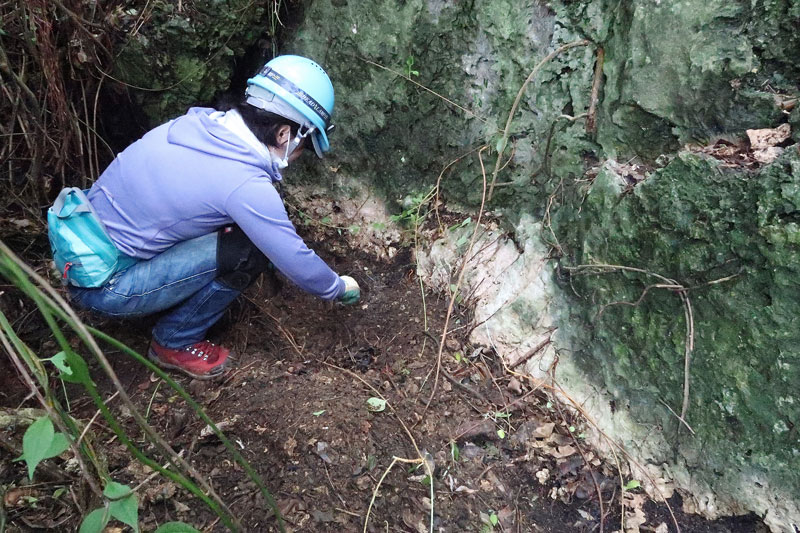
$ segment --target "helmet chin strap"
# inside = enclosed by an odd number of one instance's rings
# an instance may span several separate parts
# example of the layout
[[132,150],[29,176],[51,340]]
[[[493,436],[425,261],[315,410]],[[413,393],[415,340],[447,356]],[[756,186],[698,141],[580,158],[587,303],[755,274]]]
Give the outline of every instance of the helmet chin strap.
[[[281,159],[277,159],[273,155],[273,160],[278,166],[281,169],[288,167],[289,162],[289,158],[291,155],[300,144],[316,127],[307,127],[303,126],[301,125],[293,139],[287,142],[284,157]],[[305,131],[302,130],[306,127]]]

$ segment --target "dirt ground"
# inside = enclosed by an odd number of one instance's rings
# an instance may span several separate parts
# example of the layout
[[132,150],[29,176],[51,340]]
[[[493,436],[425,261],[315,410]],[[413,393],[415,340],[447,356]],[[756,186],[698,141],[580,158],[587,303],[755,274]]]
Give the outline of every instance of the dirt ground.
[[[582,441],[582,424],[525,379],[508,375],[495,354],[466,342],[472,324],[469,309],[455,309],[442,359],[443,374],[435,397],[426,410],[448,301],[442,294],[429,290],[423,299],[410,250],[404,248],[388,263],[380,263],[363,253],[348,249],[337,231],[316,226],[306,239],[339,273],[353,275],[364,289],[361,303],[351,307],[320,301],[285,282],[276,287],[265,279],[249,290],[212,332],[213,338],[235,349],[235,366],[219,384],[179,378],[259,473],[279,503],[289,532],[362,532],[374,490],[383,477],[365,530],[372,532],[427,532],[430,518],[430,481],[421,465],[398,462],[386,473],[394,458],[418,459],[417,448],[434,462],[434,529],[438,532],[612,532],[620,529],[622,484],[613,465],[600,461]],[[109,350],[108,355],[131,396],[155,427],[207,477],[248,531],[277,531],[276,523],[257,489],[214,437],[202,437],[204,425],[169,388],[125,355]],[[0,428],[4,448],[0,469],[8,531],[75,530],[80,514],[67,494],[55,496],[57,488],[78,482],[76,476],[65,472],[62,458],[49,461],[57,478],[37,477],[24,493],[34,498],[18,497],[27,481],[22,463],[11,463],[22,429]],[[140,523],[147,532],[170,520],[183,520],[206,532],[225,529],[201,503],[169,482],[155,478],[140,489]],[[637,487],[626,491],[626,531],[676,531],[667,506],[646,500]],[[13,289],[4,284],[0,301],[4,312],[13,314],[19,332],[40,354],[55,346],[30,304],[15,297]],[[114,479],[134,486],[148,477],[101,422],[92,427]],[[710,522],[682,513],[678,496],[669,501],[682,532],[765,532],[757,517],[749,516]],[[6,408],[35,407],[4,356],[0,368],[0,404]],[[115,323],[83,315],[141,352],[145,351],[151,321]],[[90,402],[72,390],[72,415],[87,421],[96,412]],[[377,413],[368,410],[367,399],[382,396],[391,407]],[[97,377],[106,397],[114,392],[109,383]]]

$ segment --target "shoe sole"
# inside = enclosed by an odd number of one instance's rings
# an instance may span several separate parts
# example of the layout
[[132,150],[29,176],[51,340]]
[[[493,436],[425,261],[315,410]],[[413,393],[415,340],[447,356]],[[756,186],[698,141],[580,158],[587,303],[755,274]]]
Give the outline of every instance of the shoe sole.
[[161,368],[177,371],[194,379],[205,381],[209,381],[218,379],[225,375],[226,363],[212,369],[211,372],[204,374],[196,374],[182,367],[162,361],[155,353],[151,347],[148,351],[148,359]]

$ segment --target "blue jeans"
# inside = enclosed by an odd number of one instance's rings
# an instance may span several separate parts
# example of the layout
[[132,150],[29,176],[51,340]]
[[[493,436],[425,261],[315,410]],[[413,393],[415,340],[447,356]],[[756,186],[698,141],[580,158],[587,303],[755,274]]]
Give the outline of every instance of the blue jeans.
[[101,288],[85,288],[69,287],[73,302],[106,316],[124,318],[139,317],[169,310],[157,323],[153,330],[153,338],[160,345],[174,349],[182,348],[204,340],[207,330],[222,317],[223,313],[240,293],[217,280],[217,245],[217,232],[176,244],[150,260],[141,260],[130,267],[117,273]]

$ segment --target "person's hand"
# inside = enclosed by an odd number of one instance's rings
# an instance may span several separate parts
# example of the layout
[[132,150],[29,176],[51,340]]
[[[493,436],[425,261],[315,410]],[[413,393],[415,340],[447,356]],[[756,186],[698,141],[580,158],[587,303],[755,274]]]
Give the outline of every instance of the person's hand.
[[340,302],[346,305],[356,304],[360,298],[360,288],[356,280],[349,276],[341,276],[341,278],[345,283],[345,291],[339,299]]

